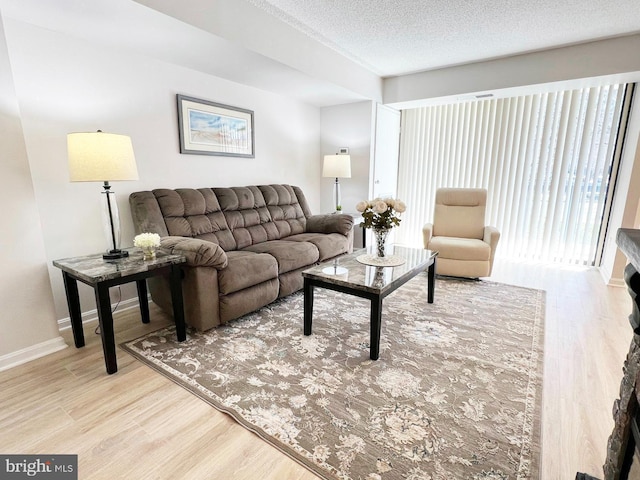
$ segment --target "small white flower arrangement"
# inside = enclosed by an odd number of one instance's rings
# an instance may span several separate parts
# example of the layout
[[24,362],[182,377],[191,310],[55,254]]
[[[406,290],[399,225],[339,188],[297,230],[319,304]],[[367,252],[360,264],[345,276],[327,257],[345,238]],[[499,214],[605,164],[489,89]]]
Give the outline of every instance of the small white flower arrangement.
[[402,201],[398,199],[386,198],[377,198],[372,200],[359,202],[356,206],[356,210],[362,214],[364,221],[359,224],[362,228],[390,229],[399,225],[401,220],[399,217],[400,214],[406,211],[406,204]]
[[156,258],[156,250],[160,245],[160,235],[153,233],[143,233],[134,237],[134,246],[142,249],[143,253],[143,260],[152,260]]
[[143,249],[156,248],[160,247],[160,236],[155,233],[143,233],[134,237],[134,246],[138,247]]

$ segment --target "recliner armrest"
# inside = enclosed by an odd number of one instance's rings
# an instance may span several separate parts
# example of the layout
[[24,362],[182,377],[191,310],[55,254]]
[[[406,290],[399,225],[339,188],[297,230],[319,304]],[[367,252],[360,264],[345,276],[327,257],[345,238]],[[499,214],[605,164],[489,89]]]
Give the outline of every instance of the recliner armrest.
[[325,214],[323,215],[314,215],[307,217],[306,232],[311,233],[339,233],[345,236],[349,235],[353,227],[353,217],[346,214]]
[[423,238],[424,248],[428,248],[428,245],[433,235],[433,224],[431,223],[426,223],[423,227],[422,231],[423,233]]
[[485,226],[484,230],[484,234],[483,241],[489,244],[493,253],[495,250],[501,235],[497,228],[490,226]]
[[218,270],[225,268],[229,262],[226,254],[222,248],[217,244],[204,240],[178,236],[167,236],[161,238],[161,247],[167,249],[174,254],[180,254],[186,257],[188,266],[199,266],[212,267]]
[[483,241],[489,244],[491,250],[489,266],[489,275],[491,275],[494,261],[495,254],[497,247],[497,245],[501,235],[497,228],[490,226],[485,226],[484,230],[484,234]]

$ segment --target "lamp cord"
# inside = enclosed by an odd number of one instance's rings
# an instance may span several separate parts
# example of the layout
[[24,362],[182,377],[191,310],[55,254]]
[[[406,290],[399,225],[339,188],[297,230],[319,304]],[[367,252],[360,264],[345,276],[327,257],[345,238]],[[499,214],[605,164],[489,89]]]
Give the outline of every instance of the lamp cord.
[[[118,288],[118,292],[119,296],[118,300],[115,305],[112,309],[112,315],[116,311],[120,304],[122,299],[121,287],[119,285]],[[99,323],[94,332],[96,335],[100,334],[100,326]]]

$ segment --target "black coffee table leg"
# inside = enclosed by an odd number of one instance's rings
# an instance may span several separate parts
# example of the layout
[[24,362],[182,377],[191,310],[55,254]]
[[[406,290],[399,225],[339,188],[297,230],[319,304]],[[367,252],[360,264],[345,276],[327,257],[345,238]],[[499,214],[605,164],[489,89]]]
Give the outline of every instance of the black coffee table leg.
[[371,299],[370,326],[370,359],[374,360],[378,360],[379,356],[379,348],[381,332],[382,297],[378,296]]
[[433,258],[433,262],[428,268],[428,303],[434,303],[435,278],[436,262],[436,258]]
[[304,279],[304,335],[311,335],[312,331],[312,323],[314,287],[307,279]]

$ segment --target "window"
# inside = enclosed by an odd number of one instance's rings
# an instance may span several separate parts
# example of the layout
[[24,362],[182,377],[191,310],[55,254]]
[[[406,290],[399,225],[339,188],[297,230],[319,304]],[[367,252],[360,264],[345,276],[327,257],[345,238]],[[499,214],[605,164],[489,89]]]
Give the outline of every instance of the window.
[[409,206],[397,235],[397,241],[408,244],[420,244],[422,224],[432,220],[435,190],[440,187],[479,187],[488,189],[487,223],[498,228],[502,234],[497,254],[502,257],[568,263],[593,264],[596,257],[602,220],[605,215],[615,152],[624,106],[628,104],[631,88],[623,83],[582,89],[476,101],[428,107],[403,111],[398,184],[398,194]]

